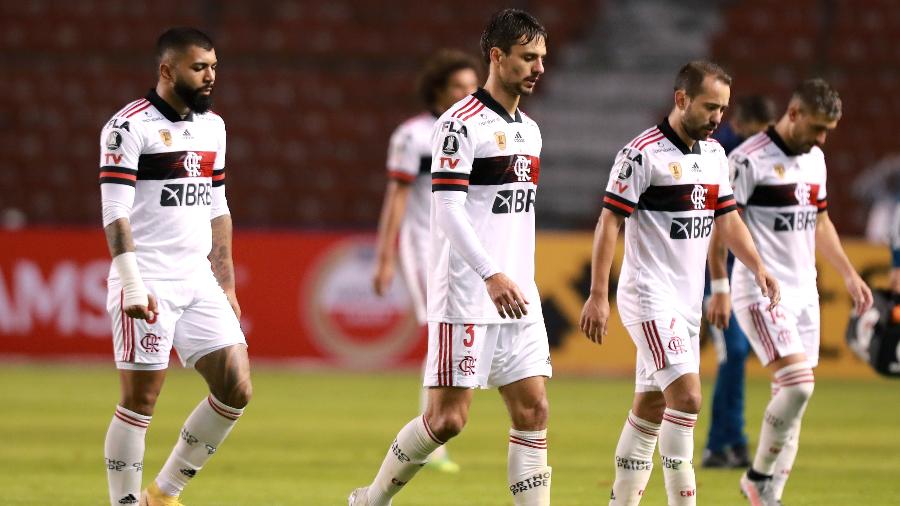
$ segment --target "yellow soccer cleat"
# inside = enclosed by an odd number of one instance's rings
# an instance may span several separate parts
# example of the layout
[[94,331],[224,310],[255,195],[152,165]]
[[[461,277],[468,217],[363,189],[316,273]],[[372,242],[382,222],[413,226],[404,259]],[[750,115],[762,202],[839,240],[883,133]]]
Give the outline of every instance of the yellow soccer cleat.
[[448,457],[444,456],[444,457],[430,459],[425,465],[425,467],[431,469],[444,473],[451,474],[455,474],[460,472],[460,465],[452,460]]
[[158,487],[154,480],[142,493],[139,506],[184,506],[179,500],[178,496],[171,496],[164,494]]

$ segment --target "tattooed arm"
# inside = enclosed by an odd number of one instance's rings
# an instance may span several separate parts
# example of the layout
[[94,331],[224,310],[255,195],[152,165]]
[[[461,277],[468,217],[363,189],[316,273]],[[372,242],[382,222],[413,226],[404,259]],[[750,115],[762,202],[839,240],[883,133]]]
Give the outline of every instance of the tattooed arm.
[[241,317],[241,310],[235,293],[235,277],[232,256],[232,222],[230,214],[225,214],[215,218],[211,221],[212,233],[212,248],[208,258],[217,281],[225,293],[237,317]]

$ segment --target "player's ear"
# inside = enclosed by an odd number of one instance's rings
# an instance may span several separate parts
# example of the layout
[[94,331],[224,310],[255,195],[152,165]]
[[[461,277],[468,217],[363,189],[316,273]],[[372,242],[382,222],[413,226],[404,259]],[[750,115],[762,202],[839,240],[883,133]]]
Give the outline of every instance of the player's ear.
[[680,110],[684,111],[686,109],[687,105],[688,98],[685,90],[679,89],[675,91],[675,101],[676,107]]
[[169,61],[162,61],[159,65],[159,74],[162,79],[167,81],[174,82],[175,78],[173,69]]
[[489,54],[490,56],[491,63],[495,63],[500,64],[501,57],[505,56],[504,52],[498,47],[492,47]]

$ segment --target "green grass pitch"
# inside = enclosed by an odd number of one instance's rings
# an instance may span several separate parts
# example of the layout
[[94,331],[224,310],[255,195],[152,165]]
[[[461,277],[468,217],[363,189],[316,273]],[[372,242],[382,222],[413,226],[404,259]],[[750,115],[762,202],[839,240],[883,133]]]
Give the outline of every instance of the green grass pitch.
[[[187,506],[236,505],[341,505],[352,488],[369,483],[397,430],[417,413],[416,373],[362,375],[260,367],[254,373],[255,398],[234,432],[181,497]],[[33,365],[2,364],[0,376],[0,505],[108,505],[102,449],[105,432],[118,396],[116,373],[111,366]],[[900,505],[900,383],[883,380],[820,380],[803,424],[800,455],[785,497],[785,505]],[[631,379],[558,377],[550,382],[551,422],[549,435],[554,504],[565,506],[606,504],[613,475],[613,451],[632,395]],[[478,391],[466,431],[449,445],[453,456],[464,467],[459,475],[445,475],[426,469],[393,502],[398,506],[511,505],[505,478],[507,418],[497,391]],[[188,371],[172,370],[147,437],[144,480],[152,479],[174,443],[182,421],[205,393],[201,377]],[[709,471],[698,468],[698,503],[709,505],[743,505],[737,486],[739,471]],[[768,394],[768,382],[751,379],[748,389],[748,420],[751,440],[756,440],[760,414]],[[656,469],[642,505],[665,505],[660,467]],[[701,413],[695,456],[698,462],[708,423],[708,413]],[[706,380],[707,411],[711,379]]]

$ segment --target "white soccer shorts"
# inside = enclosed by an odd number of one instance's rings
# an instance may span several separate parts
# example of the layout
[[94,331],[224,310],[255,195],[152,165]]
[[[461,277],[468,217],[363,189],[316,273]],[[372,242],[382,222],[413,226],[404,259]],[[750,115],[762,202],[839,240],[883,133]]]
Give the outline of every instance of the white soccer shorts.
[[767,298],[760,296],[753,304],[735,310],[736,317],[741,328],[747,336],[752,347],[764,366],[777,359],[796,354],[804,353],[810,367],[816,367],[819,359],[820,327],[820,318],[818,301],[808,302],[793,301],[782,299],[781,303],[772,310],[768,310],[769,302]]
[[117,282],[109,282],[107,308],[112,320],[115,361],[118,369],[143,370],[158,370],[167,368],[171,351],[174,347],[184,367],[193,367],[197,360],[214,351],[237,344],[247,344],[239,323],[224,293],[210,271],[187,280],[144,281],[148,291],[155,296],[158,304],[158,311],[155,319],[151,321],[130,318],[124,312],[122,306],[122,290]]
[[533,376],[552,377],[552,370],[547,333],[543,320],[530,322],[514,322],[503,324],[456,324],[429,322],[428,327],[429,332],[428,351],[423,385],[427,387],[445,386],[467,388],[483,388],[500,387]]
[[655,318],[625,327],[637,348],[635,392],[663,391],[678,378],[689,373],[699,374],[699,327],[690,326],[682,317],[673,314]]

